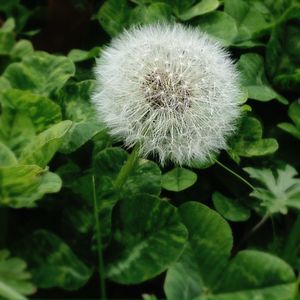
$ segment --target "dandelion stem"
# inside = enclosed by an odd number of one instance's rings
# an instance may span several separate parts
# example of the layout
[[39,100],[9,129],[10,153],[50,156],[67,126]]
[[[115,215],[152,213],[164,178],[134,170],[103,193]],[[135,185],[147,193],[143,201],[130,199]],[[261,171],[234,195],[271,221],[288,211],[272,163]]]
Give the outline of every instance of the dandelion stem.
[[215,160],[216,163],[223,168],[236,177],[247,185],[253,190],[255,190],[255,187],[249,182],[244,178],[226,166],[219,161],[217,160]]
[[133,168],[138,158],[139,149],[138,145],[136,145],[133,150],[129,156],[129,157],[125,163],[122,167],[116,179],[114,184],[117,189],[121,189],[123,185],[124,185],[126,181],[128,176]]
[[95,181],[95,177],[93,174],[92,178],[93,196],[94,215],[95,221],[95,226],[96,236],[97,246],[99,270],[100,290],[100,300],[106,300],[106,292],[105,273],[104,266],[103,253],[103,249],[101,233],[101,229],[98,212],[96,194]]

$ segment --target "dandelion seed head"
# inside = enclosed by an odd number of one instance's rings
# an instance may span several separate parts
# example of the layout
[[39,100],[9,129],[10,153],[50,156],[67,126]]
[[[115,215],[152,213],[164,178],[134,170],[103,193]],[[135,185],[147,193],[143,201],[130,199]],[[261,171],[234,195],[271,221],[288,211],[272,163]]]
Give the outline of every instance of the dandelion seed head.
[[140,155],[145,156],[152,154],[157,156],[163,165],[168,160],[180,165],[185,164],[189,165],[193,160],[204,162],[208,161],[219,151],[226,148],[226,139],[234,132],[236,121],[240,112],[238,101],[239,92],[238,75],[228,53],[215,41],[199,30],[185,27],[181,25],[156,24],[142,27],[137,27],[125,32],[111,42],[110,46],[104,50],[95,68],[95,73],[98,87],[92,96],[93,101],[99,114],[110,130],[112,135],[122,139],[127,147],[131,147],[138,143],[140,148]]

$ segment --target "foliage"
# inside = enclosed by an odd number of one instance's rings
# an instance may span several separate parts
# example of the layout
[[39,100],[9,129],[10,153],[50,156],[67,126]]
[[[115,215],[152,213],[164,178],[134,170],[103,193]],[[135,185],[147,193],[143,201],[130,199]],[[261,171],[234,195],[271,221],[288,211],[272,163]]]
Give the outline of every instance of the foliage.
[[212,200],[215,208],[225,219],[236,222],[245,221],[249,219],[250,217],[250,209],[245,206],[244,204],[237,200],[232,199],[225,196],[218,192],[214,192],[212,196]]
[[[0,1],[0,299],[25,300],[33,294],[35,298],[99,298],[98,276],[109,281],[108,299],[127,298],[201,300],[256,299],[268,300],[299,299],[298,281],[294,276],[300,269],[299,215],[300,203],[299,155],[300,147],[300,108],[299,99],[300,75],[299,45],[300,35],[300,0],[118,0],[92,1],[85,0],[59,1]],[[112,139],[90,102],[95,86],[93,71],[95,60],[111,39],[129,27],[156,22],[179,22],[205,31],[229,49],[240,73],[242,113],[234,136],[228,142],[228,149],[204,165],[195,161],[192,168],[170,164],[160,167],[155,157],[132,159],[131,171],[120,185],[120,175],[132,157],[132,149],[125,149],[120,142]],[[99,267],[99,240],[103,255],[104,266]],[[223,161],[231,173],[221,169]]]
[[265,207],[267,213],[270,214],[278,213],[279,212],[285,214],[288,212],[288,208],[294,208],[299,209],[300,183],[300,179],[294,178],[297,174],[297,172],[291,165],[286,165],[278,169],[273,172],[269,169],[256,169],[248,167],[244,169],[250,176],[255,179],[262,184],[263,187],[256,187],[254,191],[250,195],[260,200],[260,205]]
[[178,192],[188,188],[194,184],[196,182],[197,178],[197,174],[189,170],[182,168],[178,168],[178,167],[164,174],[162,178],[162,187],[167,190],[172,191]]
[[22,300],[26,299],[24,295],[28,295],[34,293],[35,288],[30,282],[31,277],[30,273],[26,271],[27,264],[21,259],[16,257],[11,257],[9,251],[5,250],[1,250],[0,253],[0,297],[5,299],[14,300]]
[[290,118],[293,122],[295,124],[286,123],[282,123],[278,124],[278,127],[287,132],[295,137],[295,138],[300,139],[300,104],[298,101],[294,101],[289,107],[288,114]]
[[165,284],[165,291],[168,299],[225,299],[252,299],[256,297],[263,299],[288,299],[293,296],[295,285],[294,273],[290,266],[283,261],[269,254],[252,250],[245,250],[241,251],[232,259],[228,262],[233,241],[232,233],[228,224],[215,212],[203,205],[195,202],[189,202],[180,206],[179,210],[185,224],[189,232],[189,240],[185,250],[178,262],[171,267],[168,271]]

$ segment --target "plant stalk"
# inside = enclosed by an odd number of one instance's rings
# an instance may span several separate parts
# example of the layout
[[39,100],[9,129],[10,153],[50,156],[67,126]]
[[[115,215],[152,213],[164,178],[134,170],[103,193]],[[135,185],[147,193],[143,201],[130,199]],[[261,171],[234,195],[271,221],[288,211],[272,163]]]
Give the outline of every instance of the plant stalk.
[[129,157],[125,163],[122,167],[114,183],[116,189],[120,190],[125,183],[129,175],[136,163],[139,157],[139,147],[137,144],[133,149]]
[[97,244],[98,260],[99,267],[100,293],[100,300],[106,300],[106,293],[105,272],[104,266],[103,251],[103,247],[102,242],[101,229],[98,212],[96,195],[95,180],[95,176],[93,174],[92,178],[93,194],[94,217],[95,221],[96,240]]
[[297,254],[297,252],[300,247],[300,215],[299,213],[292,227],[288,236],[287,241],[284,248],[282,256],[286,261],[290,262],[292,258],[294,258]]
[[251,236],[256,232],[263,226],[270,216],[269,214],[266,214],[251,230],[244,235],[238,244],[235,248],[233,252],[234,254],[238,252],[238,251]]
[[249,182],[244,178],[226,166],[219,161],[217,160],[215,160],[216,163],[223,168],[233,175],[241,181],[245,183],[247,185],[253,190],[255,190],[255,187]]

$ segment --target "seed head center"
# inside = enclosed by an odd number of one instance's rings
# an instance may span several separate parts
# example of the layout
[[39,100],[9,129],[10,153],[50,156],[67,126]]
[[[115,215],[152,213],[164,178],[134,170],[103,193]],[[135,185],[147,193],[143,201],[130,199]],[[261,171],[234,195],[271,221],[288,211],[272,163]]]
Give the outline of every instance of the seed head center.
[[177,74],[172,72],[170,69],[164,70],[155,69],[144,76],[142,84],[143,93],[147,101],[152,107],[157,109],[162,108],[169,108],[178,111],[183,111],[185,108],[190,107],[191,99],[191,90],[188,84]]

